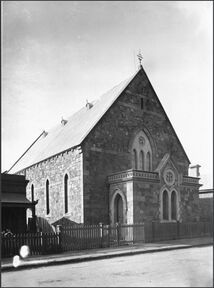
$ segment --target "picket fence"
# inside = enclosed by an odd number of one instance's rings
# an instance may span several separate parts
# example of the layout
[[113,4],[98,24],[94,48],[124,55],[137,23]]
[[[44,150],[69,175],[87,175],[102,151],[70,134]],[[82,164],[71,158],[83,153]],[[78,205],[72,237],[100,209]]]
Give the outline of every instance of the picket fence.
[[132,224],[117,224],[112,226],[100,224],[98,225],[75,225],[62,227],[58,225],[56,233],[44,233],[42,232],[17,234],[9,236],[2,235],[1,240],[1,254],[3,258],[13,256],[19,254],[19,250],[22,245],[28,245],[30,249],[30,255],[36,255],[56,253],[88,249],[110,247],[125,245],[131,245],[139,242],[144,243],[186,238],[209,236],[213,236],[213,224],[210,222],[203,222],[181,223],[177,222],[173,223],[145,222],[146,223]]
[[22,233],[11,235],[6,236],[2,235],[1,240],[1,254],[2,258],[7,257],[11,257],[15,255],[18,255],[20,250],[21,246],[26,245],[30,248],[30,255],[39,255],[44,254],[55,253],[60,252],[60,237],[58,233],[50,233],[37,232],[33,233]]

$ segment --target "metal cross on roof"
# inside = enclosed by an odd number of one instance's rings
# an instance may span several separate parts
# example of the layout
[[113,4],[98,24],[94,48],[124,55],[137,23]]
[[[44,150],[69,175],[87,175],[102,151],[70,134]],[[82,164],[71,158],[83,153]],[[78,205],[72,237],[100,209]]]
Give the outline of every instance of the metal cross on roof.
[[142,66],[141,62],[143,58],[141,52],[139,52],[137,56],[140,63],[140,67],[142,67]]

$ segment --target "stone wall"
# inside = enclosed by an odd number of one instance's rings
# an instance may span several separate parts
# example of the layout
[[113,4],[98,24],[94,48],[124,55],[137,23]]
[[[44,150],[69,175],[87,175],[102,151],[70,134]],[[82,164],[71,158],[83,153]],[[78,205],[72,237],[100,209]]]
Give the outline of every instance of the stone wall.
[[134,181],[134,222],[137,223],[141,223],[147,221],[159,221],[160,219],[160,198],[159,200],[160,187],[159,183],[145,183],[141,181]]
[[200,220],[205,221],[213,221],[213,198],[211,197],[207,198],[199,198],[200,215]]
[[143,128],[151,143],[152,149],[152,168],[155,169],[165,154],[170,152],[174,162],[175,162],[180,174],[188,175],[188,160],[178,140],[175,135],[172,127],[169,122],[167,117],[163,111],[161,105],[154,92],[144,72],[141,70],[134,80],[114,103],[90,133],[85,140],[82,147],[84,156],[83,162],[84,172],[84,209],[85,221],[88,223],[98,223],[100,222],[109,223],[108,210],[108,187],[106,183],[106,179],[108,175],[119,171],[130,169],[132,165],[130,149],[133,137]]
[[[83,211],[82,178],[81,172],[82,164],[82,155],[81,150],[75,149],[57,155],[31,167],[22,172],[26,174],[26,179],[30,180],[27,186],[27,198],[31,201],[31,185],[34,184],[34,200],[40,200],[36,206],[36,215],[45,219],[50,223],[52,223],[63,217],[78,223],[83,223]],[[65,214],[64,205],[64,179],[66,172],[68,176],[68,213]],[[49,194],[50,212],[48,216],[46,213],[46,184],[47,178],[49,181]]]
[[199,212],[199,204],[198,187],[190,186],[181,186],[180,191],[180,211],[182,218],[181,218],[183,222],[199,221],[200,219]]

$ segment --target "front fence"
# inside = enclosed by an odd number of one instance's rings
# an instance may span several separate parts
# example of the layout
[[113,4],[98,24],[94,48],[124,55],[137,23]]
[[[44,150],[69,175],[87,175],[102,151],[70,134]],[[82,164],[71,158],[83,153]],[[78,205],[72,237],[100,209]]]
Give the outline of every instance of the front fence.
[[126,245],[135,243],[140,242],[144,242],[145,237],[144,236],[144,224],[142,223],[140,224],[123,224],[119,225],[117,224],[113,226],[107,225],[103,225],[102,244],[103,247],[110,247],[115,246]]
[[67,227],[63,227],[61,233],[61,250],[64,251],[80,250],[97,248],[101,246],[101,239],[102,241],[101,232],[101,227],[98,225],[72,225],[74,226]]
[[144,226],[145,238],[145,242],[154,242],[167,240],[171,240],[189,238],[199,237],[206,236],[213,236],[213,223],[211,222],[174,222],[170,223],[164,222],[166,223],[152,222],[145,222]]
[[104,225],[77,225],[62,227],[56,231],[58,233],[44,233],[42,232],[18,234],[9,236],[1,236],[1,252],[2,257],[11,257],[19,253],[19,250],[22,245],[28,245],[30,249],[30,255],[36,255],[58,253],[66,251],[76,251],[78,250],[119,246],[124,245],[129,245],[140,242],[142,243],[187,238],[206,236],[213,236],[213,227],[212,223],[208,222],[178,223],[180,222],[170,223],[146,222],[140,224]]
[[55,233],[47,233],[37,232],[35,233],[23,233],[5,236],[3,235],[1,238],[1,255],[3,258],[6,257],[10,257],[19,254],[19,251],[22,245],[28,245],[30,249],[30,254],[33,255],[38,255],[59,252],[60,250],[60,238],[59,234]]

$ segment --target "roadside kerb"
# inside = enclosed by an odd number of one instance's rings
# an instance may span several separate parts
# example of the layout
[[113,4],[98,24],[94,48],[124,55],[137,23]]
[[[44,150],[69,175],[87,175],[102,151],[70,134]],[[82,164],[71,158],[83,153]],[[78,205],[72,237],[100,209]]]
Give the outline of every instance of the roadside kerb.
[[211,246],[214,244],[212,243],[207,243],[205,244],[188,245],[186,244],[178,245],[154,248],[151,247],[146,249],[133,250],[123,251],[100,252],[99,254],[86,255],[82,255],[74,256],[76,255],[69,256],[65,256],[60,258],[50,259],[30,260],[26,260],[28,261],[22,263],[19,267],[15,268],[13,267],[12,263],[8,264],[5,264],[1,266],[1,271],[3,272],[16,271],[24,269],[28,269],[47,266],[60,265],[74,263],[78,263],[88,261],[99,260],[116,257],[136,255],[136,254],[151,253],[166,251],[175,250],[181,249],[192,248],[207,246]]

